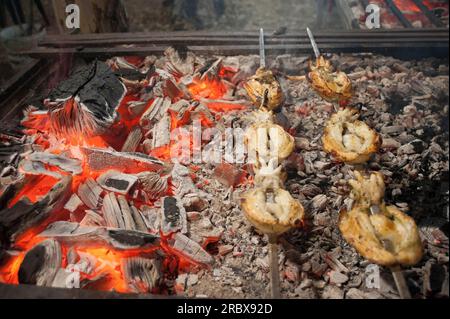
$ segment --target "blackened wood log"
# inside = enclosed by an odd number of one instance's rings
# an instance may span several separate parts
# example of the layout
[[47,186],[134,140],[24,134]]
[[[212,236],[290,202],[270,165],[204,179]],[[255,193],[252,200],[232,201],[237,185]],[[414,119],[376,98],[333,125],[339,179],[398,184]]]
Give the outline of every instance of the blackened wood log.
[[78,223],[64,222],[56,222],[48,226],[48,227],[45,231],[39,234],[40,237],[47,238],[53,238],[65,243],[88,247],[95,246],[102,243],[118,250],[126,250],[159,246],[160,240],[157,236],[141,232],[135,231],[97,227],[90,227],[82,226]]
[[56,275],[61,266],[62,260],[62,253],[60,244],[56,241],[52,239],[49,239],[35,246],[30,250],[26,254],[19,269],[18,278],[20,284],[33,284],[33,285],[49,287],[51,286]]
[[13,242],[17,235],[30,228],[37,225],[50,216],[53,212],[57,212],[61,210],[71,194],[71,190],[72,176],[66,176],[58,182],[52,188],[43,199],[33,204],[29,200],[25,199],[20,200],[17,204],[10,208],[4,210],[0,212],[0,234],[2,234],[5,240]]
[[126,93],[126,89],[124,85],[106,64],[98,61],[94,61],[90,65],[80,68],[66,80],[61,82],[50,94],[44,103],[48,108],[51,127],[54,133],[60,136],[91,136],[100,135],[113,124],[117,117],[117,109]]

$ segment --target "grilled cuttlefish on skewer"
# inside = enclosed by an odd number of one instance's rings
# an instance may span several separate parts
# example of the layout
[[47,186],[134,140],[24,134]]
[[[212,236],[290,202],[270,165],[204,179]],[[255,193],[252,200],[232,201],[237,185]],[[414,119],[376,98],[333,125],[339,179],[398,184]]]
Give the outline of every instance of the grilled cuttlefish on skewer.
[[354,171],[356,180],[350,180],[349,183],[352,188],[352,195],[355,200],[354,208],[349,212],[342,212],[339,219],[339,228],[345,240],[349,243],[364,257],[370,261],[379,265],[391,267],[396,266],[412,266],[419,262],[423,254],[423,250],[418,229],[413,219],[399,210],[394,206],[386,206],[384,200],[385,186],[382,173],[372,173],[369,178],[362,176],[358,171]]
[[250,77],[248,81],[244,84],[244,88],[245,88],[250,98],[254,105],[259,107],[261,106],[266,108],[270,110],[274,110],[278,108],[282,103],[284,99],[282,89],[280,84],[274,75],[271,71],[264,68],[259,68],[254,76]]
[[358,120],[359,114],[358,110],[351,108],[345,108],[332,115],[325,128],[324,135],[322,139],[325,151],[332,154],[340,161],[351,164],[361,164],[367,162],[372,154],[377,152],[381,144],[381,139],[379,135],[365,123]]
[[[290,156],[294,150],[295,146],[295,139],[280,126],[273,123],[273,115],[271,112],[264,109],[260,109],[253,114],[253,117],[257,120],[246,131],[244,138],[246,144],[248,148],[249,156],[252,159],[260,158],[266,161],[268,161],[274,157],[280,162]],[[255,161],[256,166],[259,165],[259,161]]]
[[299,202],[292,197],[290,193],[282,188],[282,184],[281,175],[282,175],[281,166],[276,166],[276,159],[271,159],[268,164],[262,163],[260,169],[257,169],[255,178],[256,188],[249,191],[243,195],[241,205],[246,217],[253,226],[263,233],[270,235],[279,235],[287,231],[292,228],[301,226],[304,219],[304,208]]
[[340,102],[349,100],[352,96],[352,84],[346,73],[338,71],[334,71],[329,60],[326,60],[323,56],[319,56],[316,60],[315,66],[310,61],[310,71],[308,74],[307,78],[311,84],[312,88],[324,99],[330,102]]

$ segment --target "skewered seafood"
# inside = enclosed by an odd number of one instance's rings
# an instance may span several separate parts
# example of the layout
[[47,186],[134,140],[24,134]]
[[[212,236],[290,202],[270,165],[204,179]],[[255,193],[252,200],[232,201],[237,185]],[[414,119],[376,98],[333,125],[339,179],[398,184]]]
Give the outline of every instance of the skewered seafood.
[[372,262],[385,266],[410,266],[419,262],[422,257],[423,253],[422,245],[417,227],[413,219],[397,209],[395,206],[386,206],[384,199],[385,186],[382,174],[378,173],[374,173],[368,178],[363,177],[358,171],[355,172],[356,180],[348,181],[353,189],[352,195],[355,199],[356,203],[351,211],[342,213],[339,220],[339,228],[344,238],[363,256]]
[[372,154],[377,152],[381,144],[381,139],[377,133],[362,121],[357,120],[359,113],[356,109],[346,108],[332,115],[331,118],[325,128],[323,139],[324,150],[329,153],[333,154],[336,158],[344,162],[352,164],[359,164],[367,162]]
[[[295,139],[280,126],[273,123],[272,118],[266,110],[259,110],[255,115],[255,117],[261,120],[256,122],[247,129],[245,136],[245,141],[248,147],[249,154],[254,155],[267,161],[274,157],[280,162],[290,156],[295,147]],[[259,166],[259,161],[257,161],[256,166]]]
[[250,78],[244,86],[248,94],[254,105],[258,107],[262,106],[270,110],[275,110],[282,104],[283,100],[283,94],[280,83],[278,82],[276,78],[271,71],[264,68],[259,68],[256,72],[256,74]]
[[308,74],[307,78],[313,88],[321,97],[330,102],[338,101],[339,102],[349,100],[352,96],[352,85],[351,81],[345,73],[338,71],[334,72],[332,67],[330,61],[326,60],[323,56],[319,56],[316,60],[316,64],[314,65],[310,62],[310,68],[311,70]]

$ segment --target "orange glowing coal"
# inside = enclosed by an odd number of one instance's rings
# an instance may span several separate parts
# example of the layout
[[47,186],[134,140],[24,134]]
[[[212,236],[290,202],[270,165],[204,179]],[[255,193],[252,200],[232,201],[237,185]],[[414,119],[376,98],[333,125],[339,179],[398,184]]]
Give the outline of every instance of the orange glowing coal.
[[196,78],[191,85],[188,86],[188,89],[194,99],[199,100],[203,98],[210,99],[221,99],[225,95],[227,91],[227,87],[223,82],[216,78],[210,79],[206,77],[202,80]]

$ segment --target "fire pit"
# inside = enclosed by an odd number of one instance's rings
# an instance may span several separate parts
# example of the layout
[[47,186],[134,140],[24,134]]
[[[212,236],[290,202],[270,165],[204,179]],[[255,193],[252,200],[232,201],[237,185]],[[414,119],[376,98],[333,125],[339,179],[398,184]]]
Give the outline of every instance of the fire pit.
[[[0,285],[6,284],[9,290],[27,285],[58,289],[77,289],[105,293],[222,298],[267,298],[270,268],[268,239],[246,220],[241,207],[244,194],[255,187],[255,163],[250,163],[244,141],[245,130],[253,124],[255,107],[245,88],[246,81],[254,75],[260,63],[257,34],[243,32],[234,34],[166,34],[164,40],[157,34],[127,38],[118,34],[97,43],[98,36],[76,36],[64,39],[49,37],[37,48],[27,53],[42,60],[30,70],[43,73],[27,80],[40,93],[47,81],[53,85],[41,96],[32,94],[18,86],[8,98],[9,109],[1,108],[0,150]],[[448,60],[441,54],[449,49],[441,29],[430,30],[412,31],[360,31],[338,34],[316,33],[317,43],[333,67],[345,73],[352,82],[353,93],[347,104],[359,108],[360,119],[379,135],[380,143],[361,170],[381,172],[386,185],[385,200],[416,221],[425,253],[420,262],[403,273],[413,298],[448,297]],[[275,75],[283,93],[282,106],[274,110],[274,123],[294,137],[295,151],[281,163],[283,171],[278,175],[288,193],[304,207],[305,220],[278,238],[281,297],[286,298],[399,298],[391,272],[364,260],[344,239],[338,228],[339,215],[353,206],[348,181],[354,179],[354,167],[325,151],[322,140],[324,130],[336,106],[320,97],[306,80],[312,54],[306,33],[266,38],[267,68]],[[54,54],[78,58],[69,75],[62,76],[54,69],[43,71],[54,59]],[[120,46],[134,41],[134,47]],[[426,39],[421,36],[426,33],[434,36]]]

